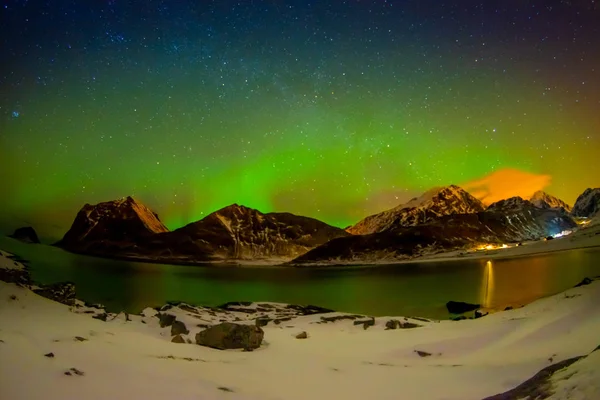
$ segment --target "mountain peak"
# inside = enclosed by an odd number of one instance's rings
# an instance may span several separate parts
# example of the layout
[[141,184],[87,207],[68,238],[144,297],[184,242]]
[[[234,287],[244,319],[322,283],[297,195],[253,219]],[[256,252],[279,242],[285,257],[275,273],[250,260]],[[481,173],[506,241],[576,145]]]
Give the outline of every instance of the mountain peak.
[[159,220],[158,215],[132,197],[128,196],[121,199],[103,202],[93,205],[86,203],[78,213],[70,229],[59,243],[62,247],[76,249],[100,238],[109,241],[134,241],[139,238],[157,233],[169,232],[166,226]]
[[567,211],[571,211],[571,207],[566,203],[560,199],[543,191],[539,190],[534,193],[529,200],[536,207],[545,209],[552,208],[563,208]]
[[369,216],[347,230],[349,233],[363,235],[383,231],[395,226],[412,226],[424,223],[443,215],[472,213],[484,210],[484,206],[480,201],[458,186],[453,185],[442,187],[436,187],[429,190],[419,197],[411,200],[394,208],[375,215]]

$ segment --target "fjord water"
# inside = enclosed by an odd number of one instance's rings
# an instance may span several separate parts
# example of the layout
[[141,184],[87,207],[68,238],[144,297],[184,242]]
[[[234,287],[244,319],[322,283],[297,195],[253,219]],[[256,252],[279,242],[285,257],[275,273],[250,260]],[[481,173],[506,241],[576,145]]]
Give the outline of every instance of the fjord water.
[[9,238],[0,238],[0,249],[14,253],[27,260],[34,280],[41,283],[71,281],[75,283],[78,297],[89,302],[104,304],[110,312],[124,310],[135,314],[148,306],[157,306],[169,301],[184,301],[192,304],[213,306],[230,301],[266,301],[299,304],[312,304],[341,311],[379,316],[392,315],[418,316],[434,318],[449,318],[444,304],[450,300],[479,303],[486,307],[518,306],[542,297],[557,293],[575,285],[584,278],[600,275],[600,249],[581,249],[535,256],[502,260],[464,260],[405,264],[375,267],[331,268],[237,267],[195,267],[118,261],[77,255],[50,246],[25,244]]

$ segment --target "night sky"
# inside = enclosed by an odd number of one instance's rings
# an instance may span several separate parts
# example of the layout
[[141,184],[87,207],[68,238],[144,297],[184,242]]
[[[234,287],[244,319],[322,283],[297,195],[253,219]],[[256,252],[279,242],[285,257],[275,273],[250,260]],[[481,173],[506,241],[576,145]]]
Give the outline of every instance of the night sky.
[[267,211],[290,211],[344,227],[370,214],[399,204],[434,186],[459,184],[489,201],[515,194],[526,196],[542,188],[572,204],[585,187],[600,186],[600,1],[485,0],[437,0],[257,1],[147,1],[1,1],[0,5],[0,182],[0,221],[4,227],[31,224],[43,233],[63,235],[81,205],[133,195],[154,209],[171,229],[195,220],[233,202]]

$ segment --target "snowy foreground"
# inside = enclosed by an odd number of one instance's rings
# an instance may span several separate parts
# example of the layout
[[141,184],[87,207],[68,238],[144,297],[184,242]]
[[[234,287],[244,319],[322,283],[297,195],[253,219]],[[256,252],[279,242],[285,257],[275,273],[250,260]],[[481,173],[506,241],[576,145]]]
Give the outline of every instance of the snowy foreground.
[[[45,399],[361,399],[482,399],[519,387],[519,391],[492,398],[503,399],[525,398],[527,390],[549,399],[600,399],[600,351],[594,351],[600,343],[600,282],[595,282],[537,301],[522,308],[493,314],[475,320],[437,321],[398,317],[405,328],[385,330],[389,317],[350,316],[345,319],[334,319],[348,314],[332,313],[298,316],[297,309],[274,303],[255,303],[230,307],[226,310],[180,305],[163,307],[159,312],[173,315],[191,331],[182,338],[193,343],[172,343],[171,327],[160,328],[156,310],[148,308],[140,315],[110,314],[77,301],[72,308],[37,295],[25,287],[0,281],[0,399]],[[255,351],[217,350],[193,344],[197,332],[221,321],[254,324],[257,317],[269,317],[262,346]],[[24,266],[1,253],[0,269],[23,270]],[[538,371],[577,356],[584,358],[558,365],[558,370],[529,381]],[[295,338],[301,331],[309,334],[307,339]],[[360,321],[375,321],[365,327]]]

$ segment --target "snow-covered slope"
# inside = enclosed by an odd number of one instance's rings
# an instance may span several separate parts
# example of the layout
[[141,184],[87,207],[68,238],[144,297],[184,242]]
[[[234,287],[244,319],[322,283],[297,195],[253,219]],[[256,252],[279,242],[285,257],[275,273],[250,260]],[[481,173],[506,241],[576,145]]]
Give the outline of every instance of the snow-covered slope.
[[459,187],[454,185],[446,187],[432,189],[421,196],[412,200],[407,203],[381,213],[370,216],[362,220],[355,225],[347,229],[348,232],[357,235],[362,235],[385,231],[395,226],[412,226],[424,223],[443,215],[473,213],[485,210],[483,204],[477,199]]
[[594,189],[588,188],[578,197],[572,210],[572,215],[579,217],[584,217],[591,218],[598,214],[600,210],[600,188],[596,188]]
[[[264,326],[264,345],[252,352],[216,350],[194,344],[171,343],[171,327],[160,328],[156,310],[146,309],[142,315],[111,315],[104,321],[92,317],[81,303],[69,307],[38,296],[26,288],[0,282],[0,398],[36,400],[105,399],[264,399],[268,400],[341,399],[415,399],[478,400],[516,388],[541,370],[574,357],[584,356],[563,370],[547,375],[549,380],[533,382],[528,387],[548,388],[553,400],[600,398],[600,352],[591,352],[599,345],[600,317],[600,282],[594,282],[510,311],[492,314],[476,320],[438,321],[385,317],[373,318],[334,313],[301,316],[287,310],[285,305],[254,303],[228,311],[181,305],[162,307],[159,312],[172,314],[191,330],[186,339],[222,319],[252,324],[258,319],[283,317]],[[397,320],[413,329],[385,329],[389,320]],[[296,339],[299,332],[307,332],[307,339]],[[363,320],[370,322],[365,330]]]
[[537,207],[542,208],[563,208],[567,211],[571,211],[571,207],[566,203],[560,199],[547,193],[543,191],[536,191],[533,195],[529,200],[531,202]]

